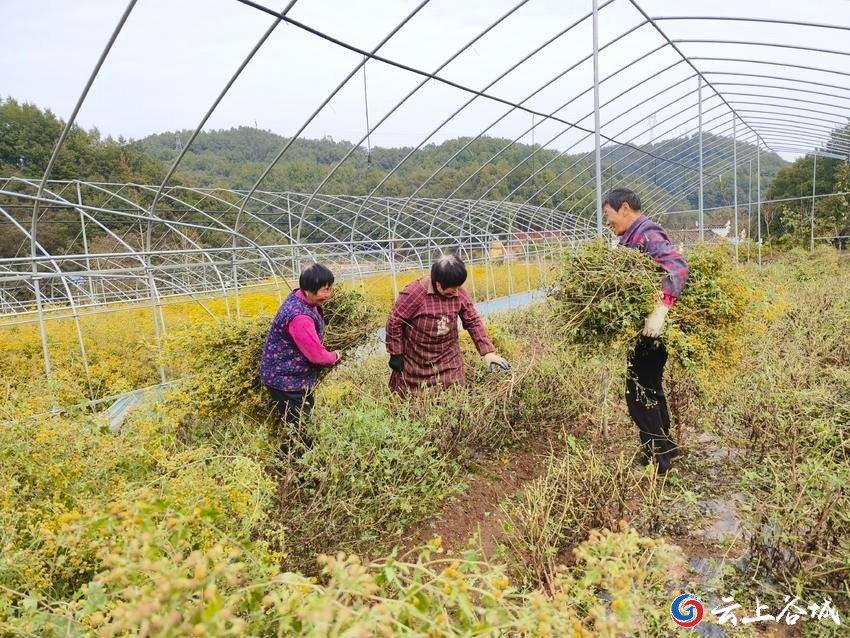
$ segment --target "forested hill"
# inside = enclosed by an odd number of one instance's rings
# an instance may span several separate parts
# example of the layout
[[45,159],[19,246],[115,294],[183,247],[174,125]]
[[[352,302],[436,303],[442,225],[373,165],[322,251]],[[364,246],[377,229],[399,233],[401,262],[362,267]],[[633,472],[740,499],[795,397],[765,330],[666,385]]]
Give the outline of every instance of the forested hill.
[[[164,165],[152,157],[136,143],[123,139],[103,138],[97,128],[87,131],[75,126],[70,131],[51,173],[52,179],[83,179],[91,181],[125,182],[134,181],[142,183],[154,182],[164,174]],[[65,124],[49,110],[43,110],[34,105],[0,97],[0,176],[41,177]]]
[[[566,154],[505,139],[483,137],[472,142],[465,137],[427,145],[413,153],[396,171],[395,167],[411,152],[410,148],[372,148],[371,154],[344,141],[302,139],[293,144],[263,182],[262,189],[313,192],[342,158],[351,155],[323,186],[322,192],[340,194],[367,194],[380,184],[379,195],[465,198],[508,199],[553,207],[569,196],[571,205],[593,197],[592,156]],[[158,183],[188,140],[192,133],[187,130],[160,133],[135,141],[102,137],[96,128],[88,131],[74,127],[52,173],[52,178],[102,181]],[[250,188],[286,144],[288,139],[269,131],[248,127],[203,132],[193,142],[172,181],[198,187]],[[655,185],[669,192],[687,193],[673,206],[696,207],[697,195],[692,174],[663,159],[651,160],[646,152],[696,166],[698,141],[695,137],[670,140],[638,150],[627,147],[605,147],[603,163],[604,186],[629,185],[644,193]],[[0,101],[0,174],[40,177],[64,123],[51,112],[10,99]],[[730,140],[707,135],[704,140],[705,188],[706,207],[731,202],[731,178],[728,165]],[[772,154],[762,155],[763,193],[783,161]],[[747,165],[739,165],[739,200],[747,197]],[[725,180],[715,179],[710,173],[725,169]],[[743,157],[748,145],[741,144],[738,149]]]
[[[649,152],[659,159],[648,159],[646,155],[628,147],[620,146],[610,150],[608,161],[620,167],[628,166],[628,173],[642,177],[648,182],[672,192],[682,192],[684,183],[688,185],[686,198],[691,208],[698,208],[698,176],[697,170],[684,168],[690,166],[699,167],[699,138],[695,134],[687,138],[677,138],[639,147],[644,151]],[[716,206],[728,206],[733,200],[733,184],[732,173],[733,141],[729,138],[706,133],[703,135],[704,197],[704,206],[708,208]],[[738,142],[738,198],[740,202],[748,202],[750,179],[753,199],[756,195],[756,160],[750,166],[744,158],[755,157],[756,149],[755,145]],[[789,164],[775,153],[762,152],[760,159],[761,169],[761,186],[763,195],[782,167]],[[610,175],[610,171],[603,171],[606,176]]]
[[[427,145],[412,154],[396,171],[392,170],[411,153],[411,148],[372,148],[371,153],[348,142],[339,142],[327,138],[319,140],[302,139],[293,144],[263,183],[263,187],[272,190],[313,191],[339,161],[347,156],[347,160],[321,190],[332,193],[366,194],[386,178],[380,189],[383,195],[409,195],[422,186],[417,195],[425,197],[477,197],[491,186],[490,198],[503,198],[514,192],[513,199],[528,199],[541,189],[541,200],[569,178],[576,176],[578,186],[584,181],[580,173],[591,165],[585,156],[576,157],[496,138],[481,138],[469,144],[469,138],[459,138],[436,144]],[[188,180],[202,185],[248,188],[287,143],[287,139],[268,131],[242,127],[232,129],[200,133],[182,162],[180,173]],[[173,159],[191,135],[190,130],[157,134],[141,140],[140,144],[154,157],[167,161]],[[546,163],[550,164],[534,178],[523,184],[532,173]],[[466,184],[454,192],[468,178]]]
[[[541,191],[532,201],[545,202],[548,195],[572,177],[578,177],[573,184],[587,186],[592,174],[588,155],[562,155],[557,151],[497,138],[480,138],[452,157],[469,142],[467,137],[422,147],[401,165],[380,189],[385,195],[408,195],[425,181],[421,196],[443,197],[453,193],[455,187],[480,168],[484,167],[452,196],[475,197],[501,177],[506,176],[492,191],[492,196],[502,198],[514,192],[511,198],[522,201]],[[269,131],[241,127],[201,133],[183,160],[180,174],[188,181],[200,185],[248,188],[287,143],[287,139]],[[603,154],[603,174],[612,184],[655,185],[671,192],[680,191],[683,184],[689,184],[682,206],[698,206],[698,193],[693,184],[695,172],[680,168],[681,164],[698,166],[698,137],[692,136],[639,147],[605,147]],[[262,187],[273,190],[312,191],[335,164],[352,151],[352,144],[326,138],[321,140],[299,140],[288,150]],[[358,194],[367,193],[410,152],[410,148],[375,148],[368,157],[365,148],[354,149],[348,160],[323,189],[327,192]],[[732,200],[731,158],[732,142],[727,138],[706,134],[703,139],[705,168],[704,197],[706,206],[724,205]],[[171,161],[191,135],[191,131],[174,131],[143,138],[139,144],[158,160]],[[763,193],[785,162],[773,153],[763,153],[761,159]],[[739,164],[739,199],[745,202],[748,195],[748,164]],[[753,145],[738,143],[739,157],[755,152]],[[545,169],[533,179],[526,182],[531,173],[545,165]],[[435,178],[430,176],[446,162],[447,166]],[[652,159],[647,152],[660,158]]]

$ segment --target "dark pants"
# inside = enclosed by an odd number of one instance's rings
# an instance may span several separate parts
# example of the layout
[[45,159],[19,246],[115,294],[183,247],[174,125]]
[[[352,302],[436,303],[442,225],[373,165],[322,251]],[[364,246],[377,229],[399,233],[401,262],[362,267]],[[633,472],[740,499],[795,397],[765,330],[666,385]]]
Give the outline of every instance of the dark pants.
[[[290,391],[283,391],[275,388],[267,387],[275,406],[285,422],[289,427],[287,438],[296,437],[309,448],[310,440],[304,427],[304,421],[309,418],[314,404],[314,396],[312,390]],[[289,448],[288,441],[283,441],[284,447]]]
[[629,414],[639,431],[641,446],[646,459],[653,459],[666,466],[676,452],[676,447],[670,436],[670,420],[668,406],[662,383],[663,372],[667,357],[666,348],[661,340],[640,337],[635,349],[629,355],[626,382],[626,398]]

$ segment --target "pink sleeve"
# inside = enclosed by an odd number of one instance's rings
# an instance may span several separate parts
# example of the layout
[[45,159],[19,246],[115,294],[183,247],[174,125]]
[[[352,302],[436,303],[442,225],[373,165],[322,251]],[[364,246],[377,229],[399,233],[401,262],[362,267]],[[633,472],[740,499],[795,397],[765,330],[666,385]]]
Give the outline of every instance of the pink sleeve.
[[668,293],[663,293],[662,304],[669,308],[675,303],[676,297]]
[[325,349],[318,337],[313,319],[305,315],[297,315],[288,323],[288,332],[303,355],[313,364],[329,366],[337,363],[337,355]]

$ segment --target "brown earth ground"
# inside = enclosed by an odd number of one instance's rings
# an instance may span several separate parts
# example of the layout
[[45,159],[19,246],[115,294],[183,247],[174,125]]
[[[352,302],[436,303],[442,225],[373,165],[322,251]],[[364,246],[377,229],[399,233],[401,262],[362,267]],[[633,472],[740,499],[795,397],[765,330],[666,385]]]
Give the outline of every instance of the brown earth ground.
[[[492,558],[504,536],[500,503],[520,493],[527,485],[545,472],[549,458],[565,448],[563,439],[550,430],[547,435],[537,437],[502,452],[499,458],[484,460],[469,480],[468,489],[448,502],[438,514],[413,526],[398,545],[402,555],[411,553],[438,535],[447,551],[459,551],[473,544],[482,550],[485,557]],[[722,516],[715,516],[708,510],[697,528],[688,529],[686,533],[658,534],[681,548],[690,566],[688,572],[677,576],[683,586],[689,583],[698,585],[713,578],[711,570],[745,556],[748,549],[748,542],[739,523],[738,513],[731,498],[721,503],[729,506]],[[722,449],[712,436],[687,431],[682,455],[675,461],[675,473],[685,481],[709,481],[719,478],[715,469],[719,466],[723,472],[723,460],[729,451]],[[770,624],[755,629],[759,635],[781,638],[802,636],[802,627]],[[634,441],[623,436],[607,447],[610,454],[617,448],[628,450]],[[702,635],[719,636],[728,635],[722,627],[712,626],[713,631]],[[629,431],[629,425],[620,421],[617,431],[624,434]],[[560,557],[567,563],[571,557],[569,551],[564,551]],[[713,565],[701,569],[699,565]],[[629,503],[638,508],[640,503]]]

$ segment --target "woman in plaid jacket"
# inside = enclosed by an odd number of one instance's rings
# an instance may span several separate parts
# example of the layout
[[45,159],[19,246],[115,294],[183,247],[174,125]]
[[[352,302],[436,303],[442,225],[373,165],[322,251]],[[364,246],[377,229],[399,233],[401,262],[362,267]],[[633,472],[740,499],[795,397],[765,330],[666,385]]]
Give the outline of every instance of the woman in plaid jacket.
[[504,358],[497,354],[484,325],[463,285],[468,274],[462,260],[453,254],[443,257],[432,265],[430,277],[424,277],[407,285],[394,304],[386,323],[386,344],[391,369],[390,388],[398,394],[416,393],[424,387],[439,386],[445,387],[465,381],[464,363],[459,343],[458,318],[471,337],[477,350],[491,370],[497,367],[507,370],[510,366]]

